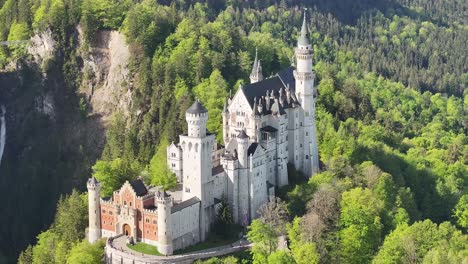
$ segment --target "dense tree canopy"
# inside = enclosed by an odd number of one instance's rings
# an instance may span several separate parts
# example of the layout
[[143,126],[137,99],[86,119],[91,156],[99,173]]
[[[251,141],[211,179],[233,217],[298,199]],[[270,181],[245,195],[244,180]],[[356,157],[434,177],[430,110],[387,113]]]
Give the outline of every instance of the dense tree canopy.
[[[22,0],[0,0],[0,41],[27,39],[32,33],[50,29],[59,49],[54,73],[62,72],[66,91],[75,94],[82,74],[81,62],[95,43],[96,31],[112,29],[123,32],[131,49],[130,74],[132,78],[132,109],[127,117],[118,112],[107,126],[106,145],[99,160],[76,159],[94,169],[93,175],[103,183],[102,195],[109,195],[125,181],[142,175],[149,184],[173,187],[175,178],[169,172],[165,159],[167,145],[186,130],[185,111],[197,97],[209,110],[208,130],[217,133],[217,140],[221,142],[221,110],[226,97],[236,92],[240,84],[247,82],[256,47],[262,62],[264,76],[269,76],[294,62],[292,55],[302,15],[300,7],[307,6],[314,50],[314,68],[318,93],[316,117],[320,157],[323,171],[304,183],[293,177],[296,184],[278,191],[286,203],[288,218],[254,220],[249,228],[249,239],[257,242],[252,251],[254,263],[274,263],[281,261],[339,263],[360,263],[401,261],[434,262],[457,262],[466,257],[466,236],[447,221],[466,231],[466,198],[468,147],[466,114],[468,75],[466,45],[468,41],[466,1],[433,0],[355,1],[323,0],[212,1]],[[80,242],[85,224],[72,221],[60,201],[53,227],[38,236],[37,245],[23,252],[19,260],[24,263],[65,262],[96,257],[99,248]],[[49,157],[33,148],[21,154],[32,164],[22,169],[33,183],[53,170],[41,168],[42,156]],[[0,46],[0,69],[27,57],[23,46]],[[32,115],[25,125],[26,130],[50,125],[47,117]],[[291,252],[276,251],[277,236],[288,231]],[[57,174],[77,164],[61,162],[68,157],[56,155]],[[61,145],[44,136],[39,149],[60,149]],[[85,43],[78,48],[76,38],[78,24],[84,34]],[[28,237],[37,229],[25,232],[23,250],[32,240]],[[89,174],[73,180],[82,187]],[[80,208],[72,193],[68,206]],[[423,228],[429,228],[437,237],[431,240]],[[291,221],[286,230],[277,228],[287,221]],[[33,154],[41,157],[34,162]],[[71,106],[78,109],[78,101]]]

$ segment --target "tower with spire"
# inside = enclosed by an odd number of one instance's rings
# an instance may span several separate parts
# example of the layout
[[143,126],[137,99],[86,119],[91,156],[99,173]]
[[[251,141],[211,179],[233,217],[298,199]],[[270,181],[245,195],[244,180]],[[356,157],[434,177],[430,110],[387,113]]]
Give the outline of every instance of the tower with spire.
[[250,81],[251,83],[255,83],[263,80],[263,77],[261,63],[259,59],[258,58],[258,49],[256,48],[255,58],[254,61],[251,74],[250,75]]
[[306,14],[307,10],[304,10],[304,18],[295,52],[296,58],[296,70],[294,71],[294,75],[296,82],[296,96],[303,110],[301,114],[303,116],[302,129],[300,133],[304,143],[303,156],[303,163],[300,169],[302,170],[304,174],[309,176],[318,172],[319,168],[318,149],[316,136],[315,113],[314,82],[314,73],[312,69],[313,59],[313,50],[310,40],[310,36],[307,24],[307,18]]

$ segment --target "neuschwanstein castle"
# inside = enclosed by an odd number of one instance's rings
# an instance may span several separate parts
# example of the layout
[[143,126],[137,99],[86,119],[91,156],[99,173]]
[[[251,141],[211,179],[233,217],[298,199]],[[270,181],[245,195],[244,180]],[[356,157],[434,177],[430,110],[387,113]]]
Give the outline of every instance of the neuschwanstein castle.
[[232,207],[234,222],[246,226],[252,218],[256,218],[258,209],[275,195],[275,187],[280,187],[288,184],[287,164],[291,163],[305,174],[309,176],[318,172],[319,166],[315,119],[315,100],[316,92],[312,67],[313,50],[309,38],[305,15],[295,52],[296,66],[284,69],[271,78],[264,79],[260,61],[256,56],[250,77],[251,83],[240,87],[234,96],[226,100],[223,112],[223,136],[225,146],[217,145],[214,134],[207,131],[208,110],[197,100],[186,112],[186,120],[188,124],[188,133],[180,135],[178,144],[172,143],[167,149],[168,166],[175,173],[180,184],[177,191],[167,192],[157,187],[148,187],[139,179],[126,183],[109,198],[100,198],[100,183],[93,178],[88,180],[89,202],[89,217],[88,240],[93,242],[102,237],[111,237],[119,235],[132,236],[138,241],[155,245],[162,254],[171,255],[174,250],[181,249],[205,239],[216,216],[216,208],[224,195]]

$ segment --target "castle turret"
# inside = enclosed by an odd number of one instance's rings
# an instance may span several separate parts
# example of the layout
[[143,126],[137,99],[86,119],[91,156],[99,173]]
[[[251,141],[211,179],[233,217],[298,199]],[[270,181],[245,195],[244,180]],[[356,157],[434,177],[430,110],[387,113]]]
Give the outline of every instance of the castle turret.
[[256,52],[252,70],[250,77],[250,79],[251,83],[255,83],[260,81],[263,80],[262,68],[261,65],[260,60],[258,60],[258,52],[256,48]]
[[249,138],[243,129],[238,135],[237,137],[238,149],[238,158],[240,167],[245,168],[247,167],[248,153],[247,155],[248,147],[248,140]]
[[99,182],[93,177],[87,181],[88,197],[89,220],[88,235],[88,242],[92,243],[101,238],[101,234],[100,201],[100,192],[101,186]]
[[167,194],[164,190],[157,193],[156,199],[158,219],[158,251],[165,255],[173,255],[172,236],[172,232],[171,228],[172,224],[171,217],[172,199]]
[[228,103],[228,99],[226,99],[224,103],[223,112],[222,111],[223,127],[223,137],[224,143],[226,146],[229,141],[229,116]]
[[206,108],[198,101],[200,100],[196,100],[194,104],[186,111],[186,120],[188,124],[188,136],[191,137],[202,138],[206,136],[206,125],[208,117],[208,112]]
[[186,118],[188,125],[188,135],[180,135],[180,142],[183,152],[183,200],[187,200],[193,197],[198,197],[201,201],[201,212],[200,221],[201,225],[200,232],[200,239],[204,240],[206,235],[209,230],[210,222],[209,216],[213,200],[207,197],[206,185],[211,180],[212,170],[212,158],[211,160],[212,149],[215,139],[214,134],[206,134],[206,124],[208,117],[208,112],[204,106],[197,100],[186,112]]
[[313,51],[310,41],[310,36],[307,24],[306,12],[304,12],[304,18],[297,46],[295,52],[297,63],[297,68],[294,74],[296,81],[296,96],[303,110],[301,114],[301,128],[301,138],[303,138],[304,148],[300,163],[296,164],[308,177],[318,172],[318,150],[316,137],[315,114],[314,81],[314,74],[312,68]]

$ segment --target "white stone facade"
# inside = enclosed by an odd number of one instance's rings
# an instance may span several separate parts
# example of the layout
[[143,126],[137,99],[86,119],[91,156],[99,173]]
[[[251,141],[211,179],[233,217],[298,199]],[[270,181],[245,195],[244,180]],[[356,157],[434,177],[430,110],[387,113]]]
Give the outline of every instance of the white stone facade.
[[176,174],[183,187],[183,200],[193,197],[200,199],[200,240],[204,239],[216,217],[215,204],[225,195],[233,211],[235,223],[245,225],[249,224],[252,218],[256,218],[258,209],[270,199],[274,198],[275,187],[280,187],[288,184],[287,163],[292,164],[308,178],[319,171],[319,162],[315,126],[315,99],[314,74],[312,70],[312,61],[313,53],[305,18],[295,53],[297,68],[290,67],[267,79],[263,79],[260,62],[256,55],[251,76],[251,83],[240,87],[233,97],[227,98],[223,112],[223,137],[225,148],[216,145],[215,135],[206,132],[207,110],[197,101],[187,111],[188,133],[180,136],[178,144],[172,143],[167,150],[169,168]]
[[197,100],[186,112],[186,120],[188,124],[188,133],[179,136],[179,144],[172,143],[167,149],[167,158],[168,166],[176,175],[178,182],[183,186],[180,190],[169,195],[164,191],[148,189],[139,181],[128,182],[108,200],[99,199],[100,184],[94,179],[88,180],[89,200],[89,241],[93,242],[102,236],[110,236],[132,234],[137,240],[156,245],[161,253],[169,255],[175,250],[180,249],[204,240],[215,220],[217,204],[225,197],[231,205],[235,224],[248,225],[252,219],[258,217],[258,208],[275,197],[275,188],[288,185],[288,172],[287,167],[289,163],[309,177],[319,171],[318,150],[315,127],[315,101],[314,74],[312,70],[312,61],[313,53],[305,18],[296,50],[297,68],[290,67],[267,79],[263,78],[260,62],[256,55],[251,77],[251,83],[240,87],[233,97],[227,98],[223,112],[223,138],[225,146],[221,146],[216,143],[215,135],[207,131],[208,110]]

